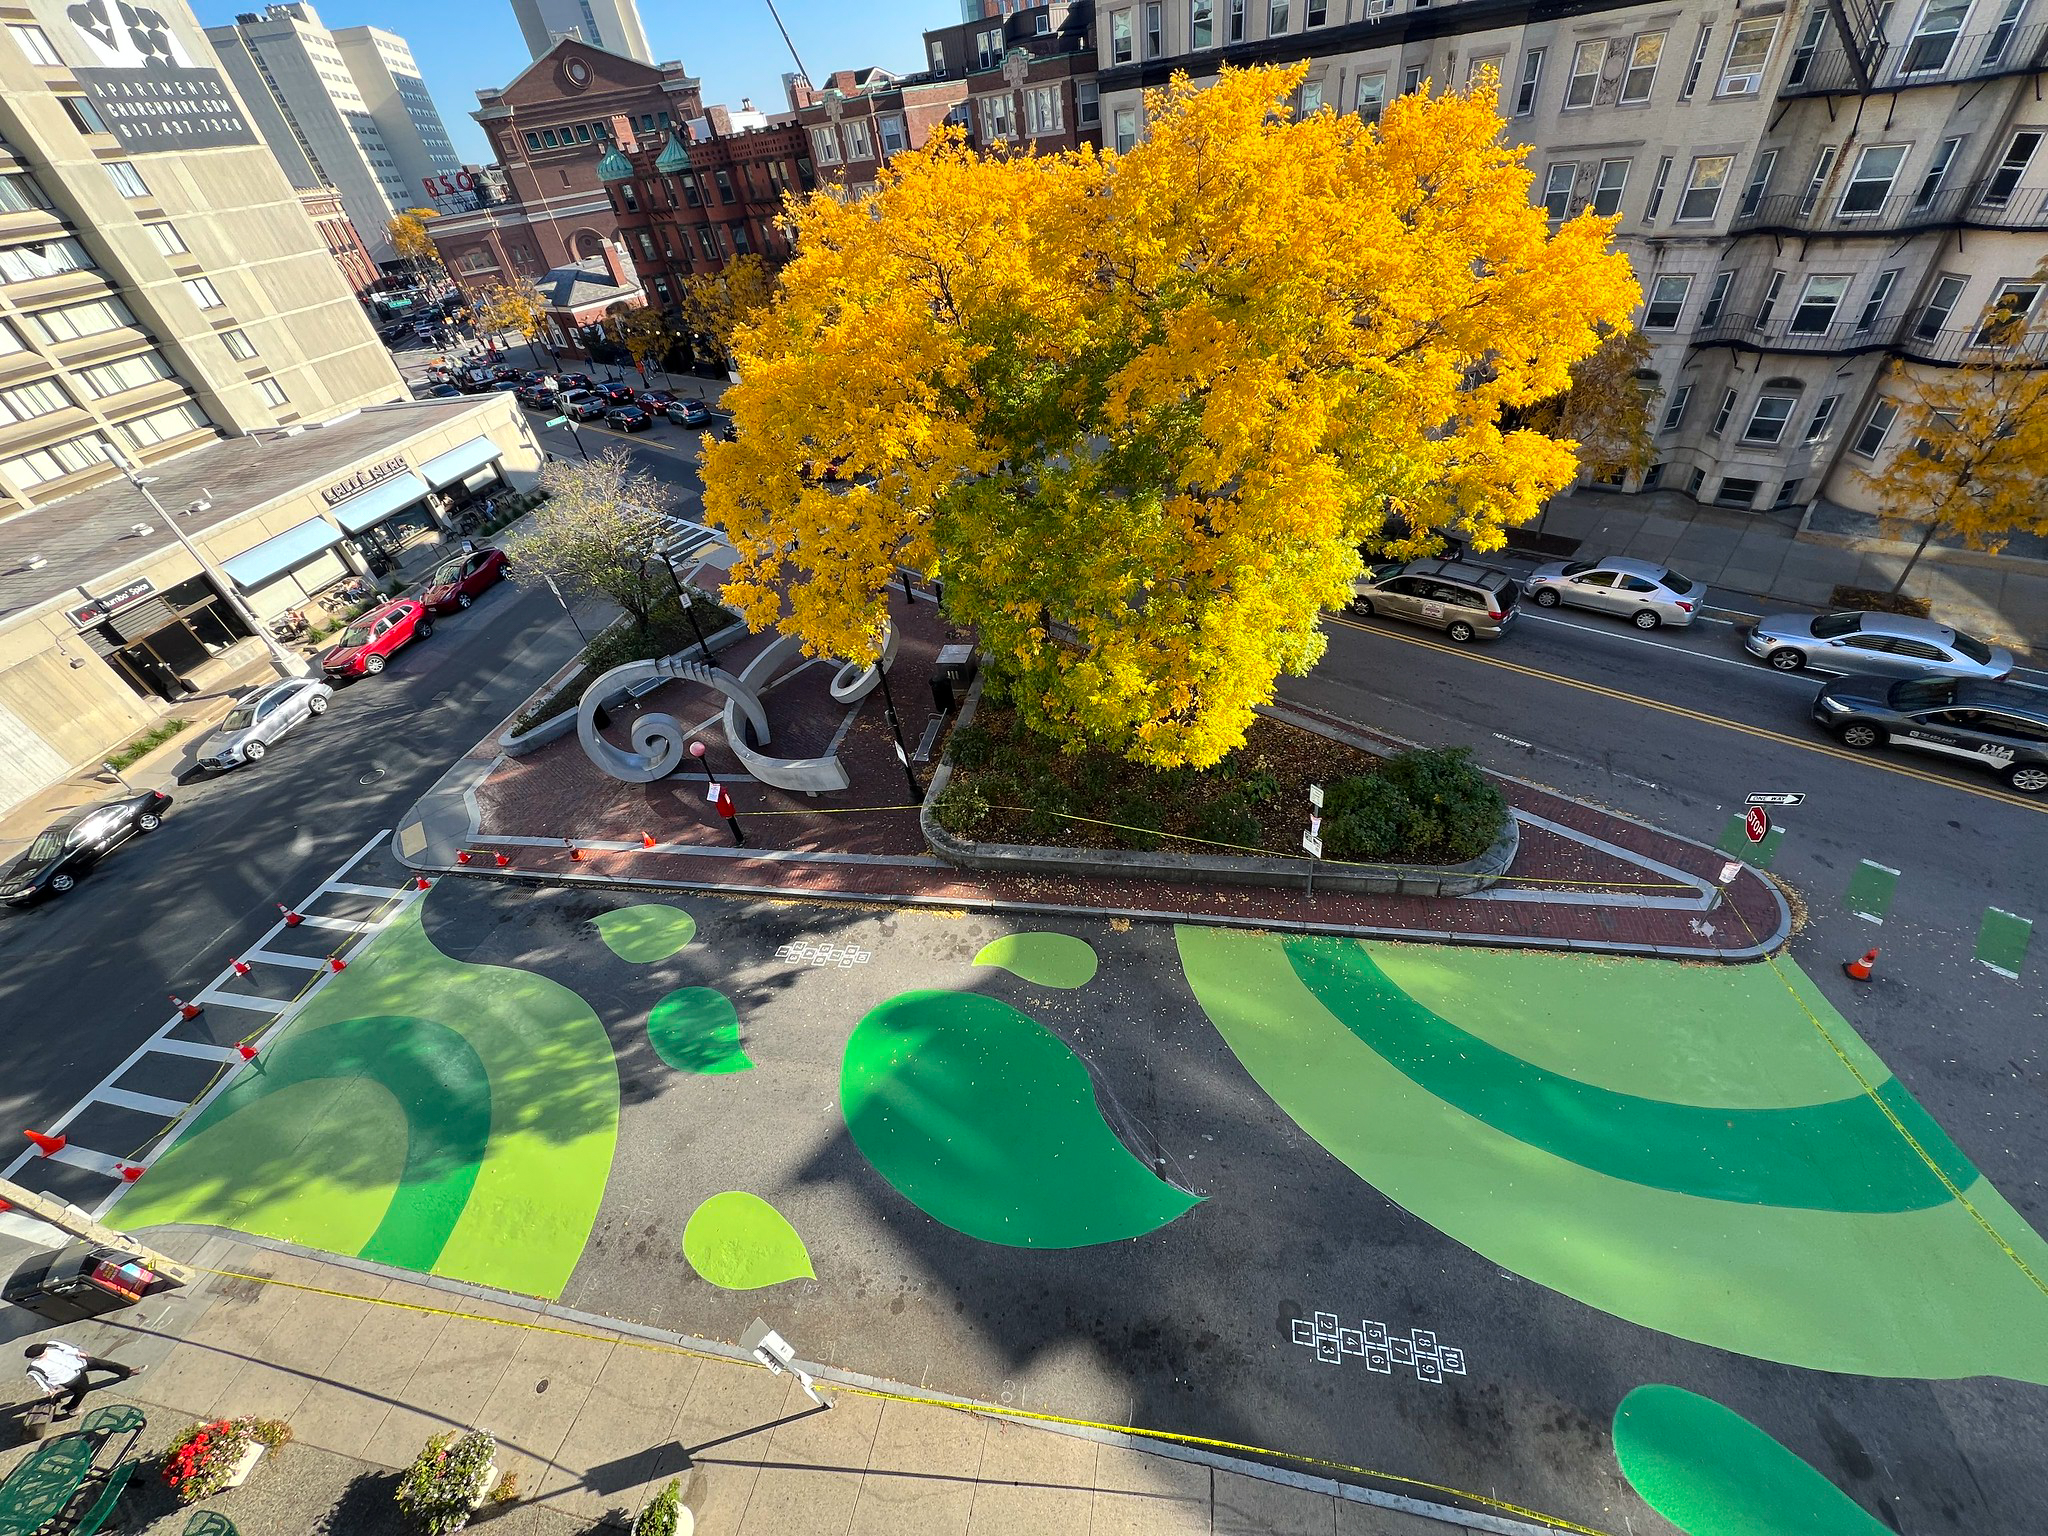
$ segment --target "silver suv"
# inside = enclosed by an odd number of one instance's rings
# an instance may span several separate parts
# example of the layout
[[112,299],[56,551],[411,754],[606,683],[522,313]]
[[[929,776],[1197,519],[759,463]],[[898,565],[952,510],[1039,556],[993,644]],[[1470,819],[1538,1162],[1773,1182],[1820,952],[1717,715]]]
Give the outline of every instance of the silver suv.
[[1462,643],[1478,638],[1498,638],[1513,620],[1517,586],[1512,576],[1504,570],[1465,561],[1428,558],[1367,572],[1354,582],[1350,610],[1357,615],[1403,619],[1442,629],[1452,640]]
[[276,683],[240,701],[203,746],[197,760],[200,767],[217,772],[260,761],[273,743],[305,720],[326,713],[333,693],[331,686],[315,678],[297,678]]

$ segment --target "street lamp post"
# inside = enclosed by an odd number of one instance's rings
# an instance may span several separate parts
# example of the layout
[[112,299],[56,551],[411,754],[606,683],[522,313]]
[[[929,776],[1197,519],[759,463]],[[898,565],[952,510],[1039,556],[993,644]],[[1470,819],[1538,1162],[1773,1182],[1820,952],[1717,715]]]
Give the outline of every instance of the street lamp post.
[[694,760],[704,769],[712,789],[712,801],[727,824],[736,846],[745,846],[745,837],[728,789],[721,785],[711,772],[707,761],[708,749],[702,741],[693,740],[689,745],[689,751]]
[[[136,465],[110,443],[103,446],[104,453],[140,493],[210,580],[214,587],[247,627],[265,646],[272,666],[281,678],[289,679],[304,675],[303,663],[284,649],[271,632],[242,601],[230,579],[202,554],[177,521],[164,507],[149,488],[152,477],[143,476]],[[196,501],[188,505],[187,514],[210,509],[210,502]]]
[[572,415],[565,418],[565,423],[584,461],[589,461],[588,449],[581,443],[579,424]]
[[903,768],[914,800],[921,802],[924,796],[924,790],[914,771],[904,742],[887,677],[887,669],[878,658],[877,675],[884,701],[885,714],[894,742],[896,754]]

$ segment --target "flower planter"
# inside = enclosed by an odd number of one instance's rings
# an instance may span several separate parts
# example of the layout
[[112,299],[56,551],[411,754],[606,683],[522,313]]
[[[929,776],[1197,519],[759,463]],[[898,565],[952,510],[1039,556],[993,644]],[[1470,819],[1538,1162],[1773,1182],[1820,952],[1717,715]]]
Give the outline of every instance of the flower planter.
[[234,1488],[242,1486],[265,1454],[266,1446],[259,1442],[252,1441],[243,1448],[224,1483],[223,1488]]

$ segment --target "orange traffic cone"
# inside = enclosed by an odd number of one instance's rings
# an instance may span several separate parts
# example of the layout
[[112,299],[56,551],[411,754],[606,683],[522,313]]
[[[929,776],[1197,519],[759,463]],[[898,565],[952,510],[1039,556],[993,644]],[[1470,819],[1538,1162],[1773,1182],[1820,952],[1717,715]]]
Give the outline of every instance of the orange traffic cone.
[[198,1017],[203,1010],[199,1004],[187,1001],[175,995],[170,995],[170,1001],[182,1019],[188,1021]]
[[512,861],[504,853],[499,853],[494,856],[496,867],[503,868],[509,866]]
[[140,1179],[146,1170],[143,1166],[128,1164],[121,1164],[118,1169],[119,1175],[123,1181],[131,1184]]
[[283,916],[283,921],[286,926],[295,928],[303,922],[302,915],[278,902],[277,907]]
[[416,887],[423,892],[431,888],[431,883],[428,877],[422,874],[416,877]]
[[238,976],[245,976],[251,973],[251,966],[243,959],[237,958],[232,961],[232,972]]
[[1878,948],[1873,948],[1863,955],[1861,959],[1844,962],[1843,967],[1844,973],[1851,979],[1858,981],[1868,981],[1871,977],[1874,964],[1879,954]]
[[583,851],[572,842],[569,846],[569,855],[572,862],[581,862],[584,857]]
[[328,965],[330,970],[335,973],[340,973],[346,969],[348,963],[337,953],[329,956]]
[[469,850],[460,850],[456,855],[458,863],[466,866],[471,862],[473,855]]
[[650,834],[643,831],[641,841],[643,849],[652,849],[657,846],[656,839]]
[[43,1156],[52,1156],[67,1145],[67,1138],[61,1134],[51,1135],[32,1130],[26,1130],[23,1134],[31,1141]]

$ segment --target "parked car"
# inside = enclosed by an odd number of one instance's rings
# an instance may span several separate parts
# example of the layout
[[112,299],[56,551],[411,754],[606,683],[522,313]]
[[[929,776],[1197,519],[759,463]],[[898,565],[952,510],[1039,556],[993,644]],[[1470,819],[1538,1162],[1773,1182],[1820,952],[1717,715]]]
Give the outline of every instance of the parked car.
[[694,398],[677,399],[667,407],[665,413],[670,421],[678,425],[694,427],[708,425],[712,419],[711,411],[704,401]]
[[122,798],[72,810],[41,832],[4,872],[0,872],[0,902],[26,904],[45,895],[60,895],[72,890],[80,877],[110,851],[133,836],[157,830],[173,799],[161,791],[145,790]]
[[563,395],[560,401],[560,412],[579,422],[601,418],[612,407],[604,397],[592,391],[580,391]]
[[488,370],[493,380],[499,382],[508,382],[516,385],[525,381],[527,376],[524,371],[509,364],[498,363],[490,366]]
[[[1413,538],[1415,533],[1405,516],[1397,511],[1386,516],[1378,537],[1358,546],[1368,566],[1390,559],[1386,546]],[[1465,558],[1466,540],[1462,533],[1448,529],[1434,529],[1430,535],[1439,546],[1431,553],[1438,558],[1458,560]]]
[[593,387],[593,382],[588,375],[573,372],[555,374],[558,391],[569,392],[587,390]]
[[334,690],[324,682],[309,678],[294,678],[272,685],[241,700],[202,747],[197,762],[200,767],[217,772],[261,760],[273,744],[303,721],[326,713]]
[[1525,580],[1524,590],[1539,606],[1552,607],[1567,604],[1626,617],[1638,628],[1650,631],[1662,625],[1689,626],[1707,598],[1705,586],[1655,563],[1614,556],[1596,562],[1557,562],[1540,567]]
[[2048,791],[2048,694],[2012,685],[1951,678],[1897,680],[1888,686],[1876,679],[1845,679],[1828,683],[1817,694],[1812,711],[1814,720],[1846,746],[1865,751],[1890,744],[1926,752],[1999,773],[2013,789],[2033,795]]
[[634,402],[653,416],[663,416],[669,407],[679,399],[669,391],[659,390],[641,390],[636,393]]
[[1352,613],[1402,619],[1441,628],[1452,640],[1462,643],[1478,638],[1498,638],[1514,620],[1517,590],[1513,577],[1504,570],[1468,562],[1428,558],[1367,572],[1353,583]]
[[392,655],[411,641],[425,639],[432,634],[432,617],[423,602],[407,599],[387,603],[359,617],[344,630],[336,646],[322,657],[322,672],[328,679],[343,680],[382,673]]
[[637,391],[633,386],[621,381],[611,381],[591,386],[592,392],[607,400],[614,407],[635,404]]
[[422,600],[433,612],[447,612],[469,608],[476,597],[507,575],[508,564],[504,551],[495,547],[479,547],[469,554],[445,561],[433,574],[421,595]]
[[522,383],[515,391],[515,397],[521,405],[534,410],[552,409],[556,404],[558,392],[551,381]]
[[454,384],[446,382],[435,382],[415,387],[415,398],[424,399],[460,398],[465,392]]
[[630,432],[645,430],[653,424],[654,417],[635,403],[614,407],[606,413],[604,418],[606,425],[616,430]]
[[2011,653],[1949,627],[1921,618],[1854,611],[1816,615],[1780,615],[1763,617],[1744,637],[1745,649],[1778,670],[1790,672],[1808,668],[1835,673],[1903,677],[1955,677],[1994,681],[2005,677],[2014,666]]

